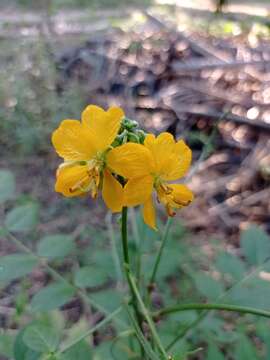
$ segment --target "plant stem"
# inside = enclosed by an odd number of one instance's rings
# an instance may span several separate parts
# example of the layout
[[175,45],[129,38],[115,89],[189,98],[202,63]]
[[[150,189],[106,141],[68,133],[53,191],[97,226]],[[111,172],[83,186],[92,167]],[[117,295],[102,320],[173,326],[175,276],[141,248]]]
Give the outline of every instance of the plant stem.
[[[145,351],[145,352],[149,357],[152,360],[159,360],[158,356],[157,355],[153,350],[151,347],[151,346],[140,328],[136,320],[131,312],[128,307],[129,306],[126,306],[126,310],[130,320],[135,330],[137,339],[141,345],[141,346]],[[146,360],[146,358],[143,358],[143,360]],[[147,359],[148,360],[148,356]]]
[[[121,226],[122,244],[123,253],[124,265],[124,269],[127,280],[132,298],[132,303],[136,318],[141,329],[143,320],[142,318],[137,305],[136,297],[132,288],[129,277],[130,267],[130,263],[128,246],[127,225],[127,216],[128,208],[123,206],[122,211],[122,218]],[[145,348],[141,347],[141,351],[142,357],[144,354],[144,349]]]
[[148,324],[154,340],[156,343],[160,351],[163,356],[164,360],[167,360],[166,352],[162,344],[156,331],[155,326],[143,302],[138,290],[135,280],[131,274],[129,254],[128,250],[127,227],[127,208],[123,206],[122,213],[122,225],[121,229],[122,237],[122,242],[124,262],[124,267],[127,279],[132,297],[132,302],[135,314],[140,328],[142,327],[142,318],[139,310],[137,305],[137,301],[138,301],[145,319]]
[[156,257],[152,273],[147,287],[148,291],[146,297],[146,303],[148,307],[150,307],[151,301],[151,292],[152,292],[155,285],[156,274],[157,274],[158,269],[163,253],[167,240],[170,227],[172,223],[172,218],[168,218],[167,223],[166,221],[165,229],[162,236],[161,242],[158,253]]
[[153,314],[155,316],[160,316],[173,313],[190,310],[220,310],[232,312],[236,312],[246,314],[251,314],[260,316],[270,318],[270,312],[265,310],[262,310],[250,307],[241,306],[226,304],[204,303],[206,304],[192,303],[190,304],[178,305],[169,307],[158,311]]
[[134,278],[129,271],[128,274],[129,282],[132,288],[132,290],[136,297],[141,308],[143,314],[148,324],[154,340],[164,359],[166,360],[169,358],[168,357],[164,348],[158,335],[153,321],[140,295]]
[[183,339],[191,329],[192,329],[200,323],[207,313],[207,312],[205,309],[198,317],[198,318],[188,325],[179,333],[177,335],[166,347],[166,351],[169,351],[178,341]]
[[106,217],[106,220],[108,228],[108,234],[110,239],[112,251],[112,255],[114,262],[115,266],[115,270],[117,278],[118,285],[121,285],[123,280],[122,277],[121,265],[120,261],[119,256],[116,245],[116,241],[113,227],[112,220],[112,215],[109,211]]
[[123,207],[122,212],[122,224],[121,229],[122,239],[122,243],[124,262],[125,268],[127,267],[129,271],[130,264],[129,257],[128,245],[127,234],[127,207]]
[[100,322],[90,329],[89,329],[74,340],[65,346],[64,346],[55,354],[58,355],[65,352],[81,341],[85,338],[90,335],[97,330],[109,322],[117,315],[122,311],[122,307],[119,307],[104,319]]
[[[7,230],[6,230],[8,237],[16,244],[18,248],[36,258],[39,263],[45,267],[52,276],[54,279],[59,280],[63,282],[74,289],[78,294],[84,302],[92,306],[105,314],[110,315],[110,311],[104,308],[90,298],[86,292],[82,289],[76,286],[72,283],[67,280],[47,263],[44,258],[41,257],[36,254],[29,248],[25,245],[11,233]],[[123,327],[127,326],[126,325],[121,319],[116,318],[115,321],[116,322]]]
[[163,315],[170,314],[177,312],[185,311],[190,310],[204,310],[197,319],[196,319],[190,324],[182,331],[167,345],[166,350],[170,350],[173,346],[187,334],[189,330],[190,330],[200,323],[203,318],[204,318],[208,311],[215,310],[220,310],[225,311],[236,312],[246,314],[251,314],[260,316],[270,318],[270,311],[260,310],[253,308],[240,306],[225,304],[212,304],[188,304],[172,306],[158,311],[152,315],[158,317]]
[[168,237],[169,230],[172,223],[172,219],[173,218],[169,217],[166,223],[164,232],[162,236],[161,243],[158,254],[157,255],[152,273],[149,283],[151,285],[155,283],[155,280],[159,265],[162,257],[163,251],[165,247]]
[[135,270],[136,277],[140,288],[141,274],[141,252],[140,254],[141,249],[140,246],[141,242],[138,228],[136,216],[136,213],[133,207],[130,210],[130,215],[133,237],[134,235],[136,246],[136,272]]

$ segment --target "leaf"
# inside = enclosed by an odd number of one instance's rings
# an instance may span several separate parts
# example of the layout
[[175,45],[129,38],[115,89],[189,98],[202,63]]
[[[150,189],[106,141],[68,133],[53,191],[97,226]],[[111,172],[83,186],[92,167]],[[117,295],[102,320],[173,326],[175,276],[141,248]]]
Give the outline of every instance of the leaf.
[[224,327],[224,320],[218,317],[214,316],[208,316],[210,317],[205,317],[198,326],[202,331],[205,336],[203,337],[206,337],[208,333],[216,334],[220,333],[220,329],[221,331]]
[[32,297],[31,305],[35,311],[49,311],[60,307],[68,302],[74,297],[75,291],[72,287],[68,285],[63,282],[54,283],[42,289]]
[[[101,268],[106,272],[108,276],[113,277],[114,277],[114,269],[115,267],[112,256],[110,252],[104,252],[104,248],[103,250],[96,250],[93,255],[92,263],[99,266]],[[93,248],[91,251],[93,252]],[[112,270],[113,268],[113,272]]]
[[267,318],[267,320],[261,318],[260,320],[256,321],[255,327],[256,325],[257,334],[265,345],[265,359],[270,359],[270,347],[269,328],[269,323]]
[[255,347],[246,336],[243,335],[241,339],[240,338],[236,345],[235,355],[235,359],[240,360],[258,360],[257,354],[256,353],[256,349]]
[[[172,246],[171,247],[165,248],[163,254],[163,256],[160,262],[159,268],[157,273],[157,277],[160,278],[164,278],[175,273],[177,269],[180,265],[182,260],[182,255],[181,251],[179,247],[176,248]],[[153,260],[156,258],[152,256]]]
[[56,350],[59,344],[60,339],[59,334],[54,328],[43,324],[36,323],[29,326],[25,329],[23,336],[23,340],[28,347],[32,350],[42,353],[48,353],[52,352]]
[[231,254],[224,252],[223,252],[218,255],[215,266],[222,274],[229,274],[235,280],[241,280],[245,275],[246,270],[243,261],[241,260],[237,257]]
[[[74,324],[71,324],[71,325],[66,335],[65,340],[61,343],[61,347],[64,348],[75,341],[84,333],[89,330],[89,323],[86,317],[81,317],[79,321]],[[86,341],[91,338],[92,340],[92,334],[83,339]]]
[[122,347],[120,342],[121,341],[117,342],[106,341],[96,348],[93,358],[93,360],[115,359],[120,360],[126,360],[133,357],[128,357],[129,353],[132,353],[131,349],[129,349],[127,344],[124,344]]
[[5,220],[5,224],[8,230],[12,232],[25,232],[30,231],[34,229],[38,221],[38,209],[39,209],[38,205],[33,203],[29,203],[29,204],[16,207],[9,212],[8,213]]
[[92,351],[89,345],[84,341],[81,341],[72,347],[67,351],[61,355],[61,360],[91,360],[92,358]]
[[232,288],[228,294],[227,298],[230,303],[244,306],[253,307],[260,309],[268,309],[270,306],[270,287],[269,282],[263,280],[256,277],[249,279],[240,286],[236,286]]
[[16,337],[14,345],[13,354],[15,360],[37,360],[40,358],[41,354],[32,350],[24,343],[23,338],[26,328],[25,328],[18,332],[18,333]]
[[256,226],[252,226],[241,234],[241,247],[246,258],[251,265],[260,265],[266,261],[270,256],[270,238],[263,230]]
[[123,296],[122,295],[118,290],[118,292],[114,289],[105,289],[105,290],[97,292],[91,294],[91,298],[94,300],[101,306],[112,312],[113,311],[117,309],[121,304]]
[[104,284],[108,278],[107,273],[103,270],[99,268],[92,266],[86,266],[88,267],[83,267],[78,270],[75,274],[74,279],[75,285],[79,287],[93,287]]
[[15,189],[15,179],[13,173],[8,170],[0,170],[0,204],[4,203],[4,202],[13,198],[14,197]]
[[34,256],[26,254],[21,254],[16,254],[8,255],[0,258],[0,282],[8,282],[15,279],[22,277],[32,272],[32,271],[38,264],[38,260]]
[[10,358],[12,358],[13,354],[13,349],[14,337],[11,335],[7,333],[4,333],[0,334],[0,357],[1,359],[1,355]]
[[69,235],[57,234],[55,235],[51,235],[43,237],[40,241],[38,245],[37,250],[38,255],[42,257],[53,258],[57,258],[64,257],[70,254],[75,249],[73,237]]
[[216,300],[223,294],[224,290],[223,286],[221,283],[209,276],[204,274],[197,274],[195,277],[195,284],[199,292],[203,295],[208,299],[214,301],[212,300]]
[[224,355],[220,352],[218,348],[214,343],[210,343],[208,347],[207,356],[206,360],[225,360],[225,359]]

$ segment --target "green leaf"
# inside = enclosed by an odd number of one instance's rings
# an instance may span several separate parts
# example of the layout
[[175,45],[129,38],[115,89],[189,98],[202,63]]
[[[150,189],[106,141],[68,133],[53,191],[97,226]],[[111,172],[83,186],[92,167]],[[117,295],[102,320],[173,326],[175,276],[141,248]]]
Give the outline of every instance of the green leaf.
[[12,358],[13,354],[13,350],[14,338],[12,335],[5,333],[0,333],[0,357],[1,359],[1,355],[10,358]]
[[246,258],[251,265],[260,265],[266,261],[270,256],[270,238],[263,230],[256,226],[251,226],[250,228],[242,232],[241,237],[241,247]]
[[91,266],[86,266],[88,267],[83,267],[78,270],[75,274],[74,279],[75,285],[79,287],[93,287],[101,285],[105,283],[108,279],[107,273],[103,270],[97,267]]
[[81,341],[72,347],[67,351],[61,355],[61,360],[91,360],[92,358],[92,351],[89,345],[84,341]]
[[57,258],[64,257],[70,254],[75,249],[73,237],[69,235],[57,234],[55,235],[51,235],[43,237],[40,241],[37,248],[38,255],[42,257],[53,258]]
[[24,343],[23,338],[26,328],[24,328],[17,334],[14,345],[13,354],[15,360],[37,360],[40,358],[41,354],[32,350]]
[[201,330],[204,338],[206,338],[207,334],[212,333],[211,335],[212,337],[212,334],[218,334],[224,327],[224,320],[218,317],[214,316],[208,316],[207,318],[206,316],[198,326]]
[[0,204],[4,203],[4,202],[13,198],[14,197],[15,189],[15,179],[13,173],[8,170],[0,170]]
[[31,305],[35,311],[49,311],[58,308],[65,304],[71,300],[75,294],[75,290],[70,286],[62,282],[58,283],[54,283],[42,289],[32,298]]
[[33,350],[37,352],[44,353],[48,353],[52,352],[56,350],[59,344],[60,339],[59,334],[54,328],[43,324],[36,323],[29,326],[25,329],[23,336],[23,340],[28,347]]
[[105,290],[93,293],[91,296],[98,304],[111,311],[111,312],[117,309],[121,304],[123,297],[121,293],[116,291],[116,289],[105,289]]
[[269,324],[268,319],[263,319],[261,318],[260,320],[256,321],[255,325],[256,327],[257,334],[265,345],[265,359],[269,360],[270,358],[270,347],[269,328]]
[[208,347],[207,356],[206,360],[225,360],[225,359],[224,355],[220,352],[218,348],[214,343],[210,343]]
[[29,204],[16,207],[9,212],[8,213],[5,220],[5,224],[8,230],[12,232],[25,232],[30,231],[34,229],[38,221],[38,209],[39,209],[38,205],[33,203],[29,203]]
[[223,286],[221,283],[209,276],[204,274],[197,274],[195,277],[195,284],[199,292],[203,295],[208,299],[214,301],[212,300],[216,300],[223,294],[224,290]]
[[129,351],[127,343],[123,346],[121,346],[121,343],[116,342],[106,341],[96,348],[93,358],[93,360],[115,359],[120,360],[127,360],[129,357],[127,353],[133,351],[130,349]]
[[0,262],[0,282],[8,282],[15,279],[22,277],[32,272],[32,271],[38,264],[38,260],[34,256],[26,254],[21,254],[17,254],[9,255],[1,257]]
[[255,347],[246,336],[243,335],[241,339],[239,339],[239,342],[237,342],[235,353],[235,359],[240,360],[258,360],[258,358],[256,353],[256,349]]
[[86,317],[81,317],[80,320],[70,326],[66,337],[64,343],[62,343],[62,346],[65,347],[67,343],[68,344],[72,343],[74,341],[80,336],[88,330],[89,330],[89,323]]
[[268,309],[270,306],[270,289],[269,282],[255,277],[256,278],[251,278],[246,281],[239,286],[233,287],[228,294],[227,298],[231,304],[238,304],[243,306],[254,307],[260,309]]
[[243,261],[237,257],[231,254],[224,252],[223,252],[218,255],[215,266],[222,274],[228,274],[235,280],[241,280],[245,275],[246,270]]
[[[103,248],[102,250],[96,250],[93,255],[92,263],[98,266],[104,270],[110,277],[113,277],[115,275],[114,272],[114,264],[112,256],[110,252],[105,252]],[[92,251],[93,253],[93,248]],[[113,268],[113,272],[112,270]]]

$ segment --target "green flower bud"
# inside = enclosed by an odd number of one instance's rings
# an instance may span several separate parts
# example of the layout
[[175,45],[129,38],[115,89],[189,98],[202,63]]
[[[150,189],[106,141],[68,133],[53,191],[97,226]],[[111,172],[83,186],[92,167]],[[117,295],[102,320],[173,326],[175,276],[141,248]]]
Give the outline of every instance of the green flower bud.
[[128,140],[129,142],[140,143],[140,139],[139,136],[138,136],[134,133],[129,132],[128,135]]
[[136,131],[136,134],[139,138],[139,143],[143,144],[146,136],[146,133],[142,130],[140,129]]
[[124,129],[131,130],[136,129],[134,128],[138,127],[138,125],[137,121],[126,118],[125,117],[122,121],[122,126]]

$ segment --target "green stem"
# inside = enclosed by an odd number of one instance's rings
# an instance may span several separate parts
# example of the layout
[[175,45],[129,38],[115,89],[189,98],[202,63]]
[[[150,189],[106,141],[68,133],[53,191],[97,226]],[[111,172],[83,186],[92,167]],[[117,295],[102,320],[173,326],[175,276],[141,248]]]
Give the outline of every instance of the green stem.
[[145,319],[148,324],[154,340],[156,343],[160,351],[163,356],[164,360],[168,358],[165,350],[162,344],[156,331],[155,326],[144,304],[140,295],[135,281],[131,273],[130,268],[130,264],[128,248],[127,233],[127,208],[123,206],[122,213],[122,225],[121,229],[122,235],[122,242],[124,262],[124,267],[127,279],[132,297],[132,302],[136,316],[138,322],[141,328],[142,322],[142,318],[139,310],[137,305],[137,301],[138,301]]
[[146,297],[146,303],[148,307],[150,306],[151,302],[151,293],[153,290],[157,273],[158,269],[163,253],[168,237],[169,230],[172,223],[172,218],[168,218],[167,223],[166,221],[165,229],[162,236],[161,242],[158,253],[156,257],[153,269],[148,285],[148,291]]
[[[136,320],[130,310],[128,306],[126,306],[126,308],[127,314],[135,330],[137,339],[141,345],[142,349],[143,347],[147,356],[148,355],[151,360],[159,360],[158,356],[156,354],[153,350],[147,339],[146,340],[145,336],[138,325],[137,321]],[[142,360],[146,360],[145,356]],[[148,356],[147,359],[148,360]]]
[[199,324],[204,318],[207,314],[208,313],[207,310],[205,310],[199,315],[197,319],[196,319],[187,326],[179,333],[177,335],[166,347],[166,351],[169,351],[178,341],[183,339],[188,333],[188,332]]
[[[171,349],[180,339],[184,338],[188,334],[190,330],[197,326],[211,311],[212,310],[204,310],[206,311],[202,311],[198,318],[195,320],[179,333],[166,348],[166,350]],[[266,261],[256,268],[243,278],[235,283],[232,287],[223,293],[222,295],[217,298],[217,300],[221,300],[231,292],[231,291],[239,286],[244,283],[253,276],[254,276],[264,269],[265,265],[270,261],[266,259]]]
[[139,232],[137,224],[136,214],[134,208],[131,208],[130,211],[131,216],[131,220],[132,232],[135,239],[136,245],[136,277],[138,281],[139,286],[140,286],[141,274],[141,263],[140,242],[141,244]]
[[[128,246],[127,225],[127,215],[128,209],[127,207],[123,207],[122,212],[122,222],[121,226],[122,242],[123,255],[124,263],[124,269],[128,283],[130,291],[132,298],[132,304],[139,326],[142,327],[142,318],[139,310],[137,304],[136,297],[133,290],[132,285],[130,282],[129,276],[130,268],[130,263]],[[142,346],[141,351],[142,355],[144,354],[144,350]]]
[[56,354],[57,355],[59,355],[67,351],[75,345],[100,328],[111,321],[112,319],[122,311],[122,307],[119,307],[104,319],[93,327],[82,334],[73,341],[68,344],[67,345],[62,347]]
[[132,288],[132,290],[136,297],[141,308],[141,310],[152,334],[154,340],[164,359],[166,360],[169,358],[168,357],[159,337],[157,332],[153,321],[142,299],[140,295],[134,278],[129,271],[128,274],[129,282]]
[[158,311],[153,314],[155,316],[160,316],[182,311],[193,310],[219,310],[232,312],[236,312],[246,314],[251,314],[260,316],[270,318],[270,312],[265,310],[261,310],[249,307],[226,304],[205,303],[207,304],[190,303],[192,304],[190,304],[178,305],[169,307]]
[[172,223],[172,218],[168,218],[163,235],[161,240],[161,244],[155,262],[151,277],[150,278],[149,284],[151,285],[155,283],[155,280],[160,262],[162,257],[163,251],[165,247],[167,241],[170,228],[170,227]]
[[183,305],[179,305],[170,307],[159,311],[154,313],[153,315],[158,317],[163,315],[170,314],[181,311],[194,310],[204,310],[194,321],[185,328],[166,346],[166,350],[168,351],[180,340],[185,337],[188,332],[193,328],[199,324],[209,311],[214,310],[221,310],[226,311],[237,312],[245,314],[251,314],[270,318],[270,312],[262,310],[258,310],[253,308],[224,304],[185,304]]
[[112,256],[114,261],[115,266],[115,270],[117,278],[118,284],[122,284],[122,276],[121,265],[117,249],[116,245],[116,241],[113,227],[112,220],[112,215],[109,211],[108,214],[106,218],[106,220],[108,228],[108,234],[110,239],[112,252]]
[[[72,283],[68,281],[59,273],[54,269],[46,262],[44,258],[41,257],[34,253],[31,249],[26,246],[18,239],[11,233],[6,229],[6,232],[9,238],[16,244],[18,248],[36,258],[39,263],[45,267],[52,276],[55,279],[63,282],[74,289],[78,294],[84,302],[92,306],[105,314],[110,315],[110,311],[104,308],[90,298],[86,292],[82,289],[76,286]],[[117,319],[114,319],[120,326],[125,327],[126,325],[121,319],[115,318]]]
[[122,239],[122,243],[124,262],[125,268],[127,267],[129,271],[129,269],[130,265],[128,247],[127,234],[127,207],[123,207],[122,212],[122,224],[121,229]]

